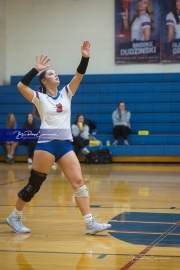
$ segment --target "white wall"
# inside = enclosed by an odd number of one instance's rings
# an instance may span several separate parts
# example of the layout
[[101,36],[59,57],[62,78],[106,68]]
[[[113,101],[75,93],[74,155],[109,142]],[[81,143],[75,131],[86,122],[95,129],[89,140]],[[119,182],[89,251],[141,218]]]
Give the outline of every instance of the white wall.
[[5,16],[5,0],[0,0],[0,84],[4,84],[5,83],[6,73],[6,28],[5,21],[6,23]]
[[80,51],[80,47],[83,40],[90,40],[92,47],[91,59],[89,64],[87,74],[127,73],[178,72],[179,65],[175,64],[168,65],[160,64],[116,65],[114,58],[114,0],[17,0],[6,0],[6,29],[7,33],[6,37],[7,64],[6,81],[9,81],[10,75],[22,75],[34,65],[36,54],[47,54],[51,59],[51,68],[56,70],[57,74],[74,74],[81,58]]

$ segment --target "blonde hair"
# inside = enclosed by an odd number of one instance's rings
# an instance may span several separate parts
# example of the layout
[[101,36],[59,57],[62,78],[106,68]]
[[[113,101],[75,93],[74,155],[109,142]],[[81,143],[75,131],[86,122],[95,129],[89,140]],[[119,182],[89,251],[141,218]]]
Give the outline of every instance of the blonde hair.
[[[154,30],[154,13],[152,0],[147,0],[148,2],[148,4],[146,12],[149,14],[151,23],[151,32],[155,31]],[[131,25],[132,25],[136,18],[140,16],[139,15],[138,7],[137,5],[136,12],[131,23]],[[139,4],[140,0],[138,2]]]
[[[7,130],[8,129],[11,127],[13,127],[13,129],[16,129],[17,125],[15,115],[13,113],[9,113],[7,117],[6,126]],[[10,120],[10,118],[13,114],[14,118],[14,121],[12,125],[12,122]]]

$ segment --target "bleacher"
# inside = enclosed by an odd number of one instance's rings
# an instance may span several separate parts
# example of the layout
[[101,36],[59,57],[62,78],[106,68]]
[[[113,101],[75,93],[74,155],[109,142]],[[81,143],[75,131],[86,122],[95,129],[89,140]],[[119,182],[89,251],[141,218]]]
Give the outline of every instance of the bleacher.
[[[72,100],[72,123],[79,112],[83,113],[86,118],[97,122],[97,133],[96,138],[102,141],[103,145],[101,148],[107,148],[106,141],[110,140],[111,144],[114,141],[112,131],[113,128],[111,114],[117,107],[118,101],[124,101],[128,109],[132,114],[131,119],[132,134],[127,138],[131,146],[124,146],[121,138],[117,147],[109,146],[108,147],[113,157],[113,162],[180,162],[180,77],[178,73],[165,74],[127,74],[121,75],[117,74],[111,75],[85,75],[79,88]],[[11,76],[11,85],[7,86],[0,86],[0,128],[4,128],[8,112],[14,113],[20,126],[24,123],[26,114],[32,111],[33,107],[19,92],[16,86],[22,76]],[[17,160],[27,160],[27,148],[21,144],[16,151]],[[61,84],[59,89],[68,83],[72,80],[72,75],[62,75],[60,78]],[[36,77],[32,82],[31,87],[35,90],[39,89],[38,78]],[[5,151],[2,145],[0,147],[0,160],[4,160]],[[148,130],[150,135],[138,135],[138,130]],[[89,149],[95,149],[100,147],[89,147]]]

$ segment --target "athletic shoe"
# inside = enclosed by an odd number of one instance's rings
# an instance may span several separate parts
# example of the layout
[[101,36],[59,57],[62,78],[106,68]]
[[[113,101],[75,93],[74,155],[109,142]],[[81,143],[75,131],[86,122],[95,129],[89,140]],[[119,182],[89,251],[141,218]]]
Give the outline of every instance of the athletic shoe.
[[112,144],[112,146],[117,146],[118,144],[117,140],[116,142],[115,140]]
[[97,234],[95,233],[101,232],[110,228],[111,228],[112,225],[111,224],[107,224],[103,223],[104,224],[97,223],[95,217],[93,217],[92,220],[86,223],[86,234]]
[[13,155],[10,159],[10,162],[9,163],[13,164],[15,161],[15,159]]
[[32,159],[30,158],[28,158],[28,164],[32,164]]
[[10,163],[10,159],[7,154],[6,158],[6,162],[9,163]]
[[82,153],[86,155],[90,153],[88,149],[85,147],[82,149]]
[[54,170],[58,169],[57,168],[57,164],[58,163],[54,162],[51,168]]
[[125,140],[124,143],[124,145],[129,146],[129,144],[127,140]]
[[14,215],[12,212],[11,215],[6,219],[6,223],[12,228],[13,228],[14,232],[19,233],[29,233],[30,231],[30,229],[25,227],[22,223],[22,220],[24,220],[23,216],[22,215],[22,214],[14,216]]

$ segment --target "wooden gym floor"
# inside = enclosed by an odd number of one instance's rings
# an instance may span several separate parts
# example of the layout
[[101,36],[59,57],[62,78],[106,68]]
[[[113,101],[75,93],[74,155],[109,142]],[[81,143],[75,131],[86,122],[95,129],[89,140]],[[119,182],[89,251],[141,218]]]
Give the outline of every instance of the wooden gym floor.
[[112,224],[111,230],[93,236],[85,235],[85,226],[79,210],[76,206],[72,188],[59,168],[53,166],[41,190],[25,208],[23,213],[26,219],[23,223],[32,230],[30,234],[16,234],[6,225],[5,220],[14,208],[17,192],[26,184],[31,167],[25,163],[16,163],[11,165],[1,162],[0,167],[0,270],[48,270],[52,269],[79,270],[104,270],[129,269],[146,270],[150,269],[155,270],[169,270],[180,269],[180,164],[123,164],[119,163],[107,165],[87,165],[82,163],[82,170],[85,182],[89,189],[91,206],[93,215],[98,214],[102,222],[108,222]]

